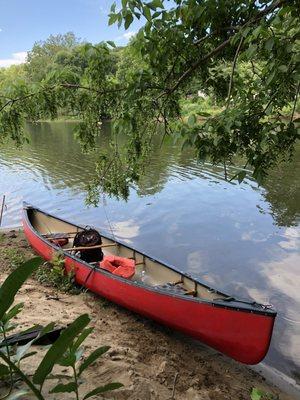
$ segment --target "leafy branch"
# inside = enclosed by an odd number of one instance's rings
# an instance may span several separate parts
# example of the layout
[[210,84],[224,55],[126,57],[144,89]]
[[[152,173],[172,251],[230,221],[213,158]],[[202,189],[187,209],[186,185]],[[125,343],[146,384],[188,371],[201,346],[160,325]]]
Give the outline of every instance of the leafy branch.
[[[190,77],[192,73],[200,67],[208,60],[219,53],[231,43],[233,39],[238,33],[238,32],[230,35],[228,39],[212,50],[207,54],[198,60],[189,67],[180,77],[174,85],[170,88],[166,90],[157,97],[157,99],[165,95],[169,95],[179,88],[179,87],[186,79]],[[271,13],[278,8],[282,7],[286,2],[286,0],[277,0],[263,10],[258,13],[258,15],[248,21],[240,27],[240,31],[247,27],[256,23],[257,23],[264,17]]]

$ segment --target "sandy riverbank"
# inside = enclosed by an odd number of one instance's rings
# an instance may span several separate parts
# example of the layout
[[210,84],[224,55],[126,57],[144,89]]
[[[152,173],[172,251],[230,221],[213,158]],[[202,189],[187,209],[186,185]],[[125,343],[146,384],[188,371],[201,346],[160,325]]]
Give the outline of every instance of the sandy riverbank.
[[[104,398],[120,400],[126,399],[137,400],[209,400],[249,400],[252,388],[257,387],[276,396],[281,400],[290,400],[295,399],[269,384],[260,376],[248,368],[182,335],[141,317],[89,293],[82,293],[78,295],[72,295],[59,292],[51,287],[45,286],[31,278],[23,287],[15,300],[26,304],[17,321],[20,328],[26,328],[36,324],[46,324],[53,320],[60,325],[66,325],[82,313],[88,313],[92,319],[91,324],[95,330],[86,342],[87,354],[100,345],[111,345],[110,351],[86,371],[83,393],[97,386],[113,381],[120,381],[125,387],[108,395]],[[9,271],[9,265],[15,248],[27,258],[33,255],[21,231],[11,231],[4,234],[0,232],[0,282],[4,280]],[[28,372],[32,371],[33,365],[39,361],[40,356],[34,356],[31,361],[23,362]],[[59,399],[72,399],[72,395],[67,394],[63,398],[60,394]],[[177,376],[174,397],[172,397],[175,376]],[[55,399],[49,395],[48,399]]]

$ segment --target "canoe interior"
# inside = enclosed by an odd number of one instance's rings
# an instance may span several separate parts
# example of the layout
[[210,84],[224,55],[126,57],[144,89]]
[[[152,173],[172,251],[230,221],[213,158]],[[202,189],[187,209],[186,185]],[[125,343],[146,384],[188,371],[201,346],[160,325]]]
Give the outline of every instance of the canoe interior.
[[[174,295],[176,293],[190,297],[212,301],[217,298],[226,298],[227,296],[207,287],[187,276],[176,271],[161,263],[146,256],[131,248],[119,243],[114,246],[103,248],[104,255],[115,255],[128,258],[134,258],[136,262],[136,274],[130,279],[150,286],[165,287],[165,285],[177,283],[173,286],[167,287],[166,290],[174,290]],[[69,235],[69,243],[62,247],[62,249],[72,247],[75,233],[84,229],[75,225],[61,220],[35,209],[28,209],[28,215],[30,222],[35,230],[41,235],[47,238],[47,235],[60,233]],[[105,236],[100,232],[102,239],[103,245],[115,243],[113,240]]]

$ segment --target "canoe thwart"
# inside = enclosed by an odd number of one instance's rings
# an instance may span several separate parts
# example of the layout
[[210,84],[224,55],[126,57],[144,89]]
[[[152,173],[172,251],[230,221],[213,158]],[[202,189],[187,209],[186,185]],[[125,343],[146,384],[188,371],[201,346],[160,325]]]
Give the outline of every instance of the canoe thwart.
[[[52,238],[53,236],[60,235],[65,236],[63,237],[70,235],[75,235],[79,232],[81,231],[73,231],[71,232],[62,232],[52,233],[42,234],[43,237],[48,238]],[[59,238],[58,236],[57,238]]]
[[135,265],[136,266],[145,264],[145,262],[143,261],[139,262],[136,262]]
[[197,292],[194,290],[190,290],[192,291],[188,291],[183,294],[186,295],[196,296]]
[[170,283],[175,286],[179,284],[182,284],[183,283],[183,279],[181,276],[181,279],[177,281]]
[[65,251],[82,251],[94,249],[101,248],[116,246],[118,244],[116,243],[112,243],[110,244],[104,244],[92,246],[80,247],[74,247],[63,249]]

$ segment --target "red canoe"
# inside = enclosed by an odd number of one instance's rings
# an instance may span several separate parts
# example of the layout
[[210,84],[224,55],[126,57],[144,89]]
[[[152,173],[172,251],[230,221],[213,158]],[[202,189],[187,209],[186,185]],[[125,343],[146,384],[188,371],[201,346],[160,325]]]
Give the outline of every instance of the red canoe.
[[[136,263],[136,274],[130,279],[126,279],[99,268],[82,260],[71,251],[74,235],[83,228],[24,203],[23,212],[23,224],[26,237],[32,247],[46,260],[50,260],[57,251],[63,252],[65,259],[65,266],[67,271],[73,270],[75,274],[75,279],[77,283],[106,298],[127,308],[191,336],[242,363],[251,364],[259,363],[265,356],[268,350],[272,334],[276,313],[271,307],[253,302],[236,299],[210,287],[193,278],[186,273],[179,271],[120,242],[115,242],[112,238],[102,234],[102,249],[105,255],[114,255],[134,259]],[[63,234],[68,236],[68,243],[61,247],[49,240],[53,234]]]

